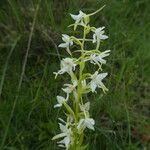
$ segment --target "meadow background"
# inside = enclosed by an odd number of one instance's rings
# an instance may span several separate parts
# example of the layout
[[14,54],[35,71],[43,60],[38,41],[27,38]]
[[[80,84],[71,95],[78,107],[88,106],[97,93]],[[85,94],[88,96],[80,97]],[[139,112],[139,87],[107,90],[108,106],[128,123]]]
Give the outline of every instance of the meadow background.
[[59,60],[68,55],[62,50],[58,49],[57,46],[61,41],[61,34],[65,33],[70,35],[74,33],[66,27],[73,22],[68,13],[77,14],[79,10],[88,13],[93,12],[105,4],[107,6],[90,21],[95,27],[106,26],[106,32],[109,36],[102,46],[103,50],[108,49],[112,50],[105,69],[109,74],[105,83],[109,90],[108,94],[103,95],[101,91],[97,94],[90,95],[86,98],[91,101],[91,112],[93,117],[96,121],[96,132],[87,132],[86,142],[90,143],[89,150],[150,150],[150,77],[150,0],[56,0],[0,0],[0,150],[57,150],[56,141],[52,142],[51,138],[59,132],[57,116],[63,116],[62,111],[53,109],[53,105],[57,102],[55,97],[61,92],[62,83],[68,80],[65,78],[58,78],[54,80],[53,72],[59,70]]

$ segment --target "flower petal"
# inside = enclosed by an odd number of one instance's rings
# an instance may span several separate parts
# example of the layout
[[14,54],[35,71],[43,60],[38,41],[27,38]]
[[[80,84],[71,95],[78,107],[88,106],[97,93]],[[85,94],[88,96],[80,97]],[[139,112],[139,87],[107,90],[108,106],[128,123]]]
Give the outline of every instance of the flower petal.
[[101,81],[109,74],[107,73],[100,73],[97,77],[98,80]]
[[62,43],[57,46],[63,48],[69,47],[68,46],[68,44],[66,43]]
[[66,136],[66,133],[61,133],[57,135],[52,138],[52,140],[55,140]]
[[58,104],[54,105],[54,108],[61,107],[63,105],[61,104]]
[[90,85],[92,92],[94,92],[97,86],[92,80],[90,83]]

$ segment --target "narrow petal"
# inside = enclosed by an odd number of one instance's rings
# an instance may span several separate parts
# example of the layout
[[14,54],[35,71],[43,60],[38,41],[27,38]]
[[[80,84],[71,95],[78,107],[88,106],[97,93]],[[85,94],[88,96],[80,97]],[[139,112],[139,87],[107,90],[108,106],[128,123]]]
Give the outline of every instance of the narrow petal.
[[108,91],[108,90],[105,85],[101,82],[100,81],[100,86],[98,87],[103,88],[101,89],[105,92],[106,91]]
[[106,35],[100,35],[100,39],[103,39],[104,40],[108,38],[108,36]]
[[102,73],[98,75],[98,80],[102,80],[109,74],[107,73]]
[[58,104],[54,105],[54,108],[61,107],[63,105],[61,104]]
[[68,46],[68,44],[66,43],[62,43],[57,46],[63,48],[69,47]]
[[102,59],[103,58],[99,58],[100,63],[102,64],[106,64],[106,60]]
[[97,86],[92,80],[90,84],[90,85],[92,92],[94,92]]
[[73,19],[73,20],[77,20],[78,19],[78,15],[76,15],[70,14]]
[[52,140],[55,140],[66,136],[66,133],[62,133],[60,134],[59,134],[53,137]]
[[65,124],[67,123],[61,118],[58,118],[58,120]]
[[62,144],[60,144],[57,146],[65,148],[66,147]]

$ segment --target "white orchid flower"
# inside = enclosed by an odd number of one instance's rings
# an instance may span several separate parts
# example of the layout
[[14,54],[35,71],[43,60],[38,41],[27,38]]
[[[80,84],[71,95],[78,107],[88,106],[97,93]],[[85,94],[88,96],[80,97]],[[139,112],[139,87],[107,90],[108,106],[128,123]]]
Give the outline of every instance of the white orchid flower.
[[77,81],[73,81],[73,84],[64,84],[64,86],[68,86],[66,88],[62,88],[62,89],[66,94],[67,92],[67,100],[69,98],[69,94],[73,92],[73,93],[76,99],[77,97],[77,93],[76,88],[78,84],[77,85]]
[[84,17],[85,18],[87,15],[80,10],[78,15],[76,15],[70,14],[73,19],[73,21],[74,19],[76,24],[82,23]]
[[86,113],[87,112],[89,111],[90,107],[90,102],[88,102],[84,104],[80,104],[80,110]]
[[79,23],[80,24],[83,25],[88,23],[89,18],[90,17],[81,11],[80,10],[78,15],[76,15],[70,14],[73,19],[74,21],[75,19],[75,22],[74,31]]
[[109,74],[107,73],[100,73],[99,75],[97,70],[91,77],[91,79],[92,79],[90,83],[90,87],[92,92],[96,92],[95,91],[97,87],[102,88],[102,89],[105,93],[105,91],[109,91],[108,90],[102,82],[102,80]]
[[71,40],[70,36],[69,36],[66,34],[62,34],[62,40],[66,43],[62,43],[57,47],[66,48],[67,52],[71,55],[71,51],[70,51],[69,47],[73,45],[73,41]]
[[57,146],[64,147],[67,149],[68,149],[70,144],[72,140],[72,132],[70,127],[69,129],[67,125],[62,125],[64,124],[59,123],[59,126],[62,133],[59,134],[53,137],[52,140],[57,140],[55,139],[64,138],[60,141],[56,143],[60,144]]
[[77,128],[79,132],[79,133],[83,131],[85,128],[90,128],[88,129],[94,130],[94,128],[95,122],[93,118],[85,117],[84,119],[80,119],[80,120],[78,124]]
[[84,104],[80,104],[80,110],[84,113],[85,117],[86,118],[81,118],[79,121],[77,128],[80,134],[85,128],[88,128],[92,130],[94,130],[94,126],[95,122],[93,118],[89,118],[89,112],[88,112],[90,108],[90,102],[88,102]]
[[56,74],[54,71],[54,75],[55,73],[57,77],[58,74],[63,74],[67,72],[69,74],[73,73],[71,72],[75,70],[76,64],[75,64],[73,59],[71,58],[66,58],[62,60],[61,61],[61,68]]
[[90,62],[93,64],[98,64],[100,67],[100,64],[106,64],[106,60],[104,58],[110,55],[110,50],[105,50],[107,51],[102,52],[99,54],[97,54],[95,53],[90,56]]
[[106,31],[102,30],[106,27],[101,27],[99,28],[98,28],[94,30],[93,39],[93,43],[97,43],[95,42],[99,43],[101,41],[99,40],[104,40],[108,38],[108,36],[103,34],[105,33],[104,32]]
[[57,100],[58,104],[54,105],[54,108],[58,107],[62,107],[60,106],[64,105],[62,104],[68,100],[66,99],[65,98],[61,96],[57,96]]

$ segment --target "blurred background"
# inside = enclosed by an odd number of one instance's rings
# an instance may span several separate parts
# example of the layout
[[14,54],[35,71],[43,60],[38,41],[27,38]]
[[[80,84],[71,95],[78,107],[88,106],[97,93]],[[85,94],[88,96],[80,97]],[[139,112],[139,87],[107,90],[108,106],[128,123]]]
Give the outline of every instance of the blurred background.
[[103,95],[101,91],[96,94],[88,95],[87,99],[91,101],[91,113],[96,122],[96,128],[95,132],[88,131],[85,141],[90,143],[89,150],[150,150],[150,77],[150,0],[56,0],[0,0],[0,150],[55,150],[59,149],[56,144],[56,141],[52,142],[51,139],[55,134],[59,133],[58,120],[58,116],[63,116],[62,110],[53,109],[53,106],[56,102],[56,97],[61,91],[62,83],[67,81],[67,78],[59,77],[55,80],[53,73],[59,69],[60,60],[68,54],[63,50],[58,49],[57,45],[61,43],[61,34],[64,33],[71,35],[75,33],[66,26],[74,22],[68,13],[78,14],[78,11],[81,10],[86,13],[94,12],[105,4],[105,8],[91,19],[91,24],[96,27],[102,26],[106,26],[106,33],[110,38],[104,42],[101,47],[102,50],[111,49],[112,51],[105,69],[109,74],[105,83],[109,89],[108,93]]

